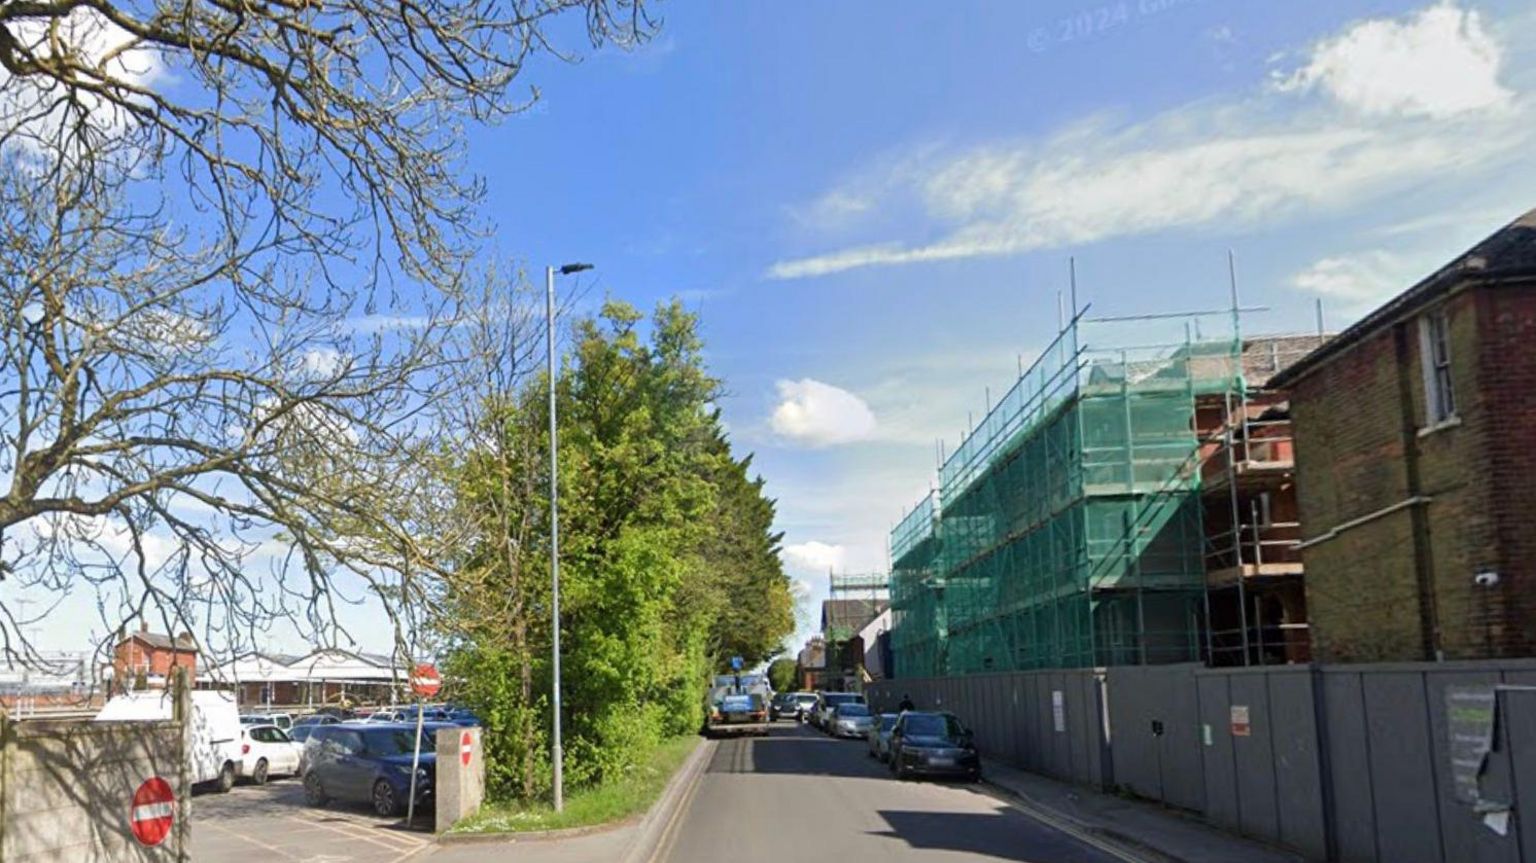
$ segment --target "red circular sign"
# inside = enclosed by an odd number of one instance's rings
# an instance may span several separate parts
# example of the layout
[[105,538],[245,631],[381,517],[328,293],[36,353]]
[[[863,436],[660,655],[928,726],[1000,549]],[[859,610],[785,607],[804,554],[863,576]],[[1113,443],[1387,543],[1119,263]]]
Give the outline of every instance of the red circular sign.
[[460,756],[462,765],[467,767],[470,763],[472,754],[472,737],[469,731],[465,731],[461,733],[460,745],[461,749]]
[[165,779],[157,776],[144,781],[133,795],[130,812],[130,822],[132,833],[139,842],[147,847],[161,844],[169,834],[174,821],[175,809],[175,799],[172,787]]
[[434,665],[424,663],[414,666],[410,681],[411,688],[414,693],[423,697],[430,697],[438,694],[442,684],[441,677]]

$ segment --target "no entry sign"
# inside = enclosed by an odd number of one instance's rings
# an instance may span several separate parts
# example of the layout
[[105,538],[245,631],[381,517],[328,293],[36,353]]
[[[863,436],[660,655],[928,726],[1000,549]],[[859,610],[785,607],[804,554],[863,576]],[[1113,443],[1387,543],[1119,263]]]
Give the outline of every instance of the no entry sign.
[[172,787],[164,778],[152,777],[141,784],[133,795],[130,812],[130,822],[132,833],[138,842],[146,846],[156,846],[162,843],[170,833],[174,821],[175,799]]
[[431,664],[422,663],[415,666],[410,681],[412,692],[424,698],[430,698],[439,692],[442,684],[441,677],[437,669]]
[[465,731],[461,733],[460,744],[460,754],[461,764],[466,767],[470,764],[472,753],[472,737],[469,731]]

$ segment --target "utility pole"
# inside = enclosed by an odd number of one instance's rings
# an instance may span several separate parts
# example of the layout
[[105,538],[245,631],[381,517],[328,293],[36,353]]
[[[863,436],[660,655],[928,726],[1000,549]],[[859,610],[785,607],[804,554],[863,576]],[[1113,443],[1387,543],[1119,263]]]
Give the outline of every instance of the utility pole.
[[[556,400],[557,375],[555,341],[555,267],[546,267],[546,338],[547,344],[550,474],[549,479],[550,523],[550,554],[552,589],[552,624],[553,628],[552,665],[553,676],[552,687],[553,729],[552,747],[553,803],[556,812],[563,812],[563,763],[561,697],[560,606],[558,535],[558,434]],[[568,275],[592,268],[590,264],[573,263],[558,267],[560,275]]]

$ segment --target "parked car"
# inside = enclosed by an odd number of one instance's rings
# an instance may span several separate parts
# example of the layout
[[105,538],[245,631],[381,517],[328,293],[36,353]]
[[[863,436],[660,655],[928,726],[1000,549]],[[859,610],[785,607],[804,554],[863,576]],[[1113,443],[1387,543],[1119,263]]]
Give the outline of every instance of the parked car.
[[250,713],[240,715],[239,719],[241,724],[248,727],[256,725],[271,724],[285,731],[289,730],[295,724],[292,716],[286,713]]
[[259,724],[241,728],[241,774],[257,785],[265,784],[271,775],[292,775],[298,773],[301,753],[287,733],[274,724]]
[[[190,693],[192,719],[184,727],[192,784],[212,783],[219,792],[228,792],[238,778],[241,764],[240,745],[241,726],[234,691],[198,690]],[[169,691],[140,691],[117,696],[108,701],[93,719],[107,722],[165,720],[173,719],[174,695]]]
[[796,718],[802,722],[808,721],[818,702],[818,698],[815,692],[799,692],[794,694],[796,705]]
[[823,692],[818,694],[818,699],[812,715],[812,725],[824,731],[830,731],[830,721],[834,710],[838,705],[846,703],[866,703],[863,694],[844,692]]
[[293,721],[293,727],[310,726],[337,723],[343,721],[330,714],[320,714],[316,713],[299,717]]
[[772,721],[777,721],[784,718],[797,716],[798,704],[795,693],[777,693],[770,702],[770,716]]
[[869,755],[883,762],[888,760],[890,755],[890,747],[891,733],[899,718],[899,714],[885,713],[879,715],[867,735]]
[[[311,734],[305,747],[304,786],[306,800],[310,805],[322,806],[333,800],[368,803],[376,814],[387,818],[405,810],[411,782],[411,769],[416,730],[414,724],[349,722],[318,727]],[[430,810],[435,772],[435,746],[431,743],[438,728],[453,727],[439,722],[424,725],[420,760],[416,776],[416,800],[418,809]]]
[[923,712],[909,711],[901,714],[891,733],[890,762],[892,772],[899,779],[924,776],[959,777],[978,782],[981,775],[981,763],[970,732],[953,714],[941,712]]
[[854,739],[865,739],[874,724],[874,717],[867,704],[860,702],[849,702],[835,706],[830,716],[828,732],[834,737]]
[[470,710],[463,708],[458,708],[450,711],[448,720],[454,724],[463,727],[476,727],[481,725],[481,721],[479,717]]

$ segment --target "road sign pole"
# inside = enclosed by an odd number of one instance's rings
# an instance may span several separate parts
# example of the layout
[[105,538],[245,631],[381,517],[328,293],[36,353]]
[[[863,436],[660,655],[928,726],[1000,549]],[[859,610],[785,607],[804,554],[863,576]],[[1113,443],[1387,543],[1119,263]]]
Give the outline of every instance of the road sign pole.
[[421,746],[421,739],[424,721],[424,702],[418,695],[417,704],[417,717],[415,743],[411,772],[409,791],[407,826],[414,827],[414,807]]

